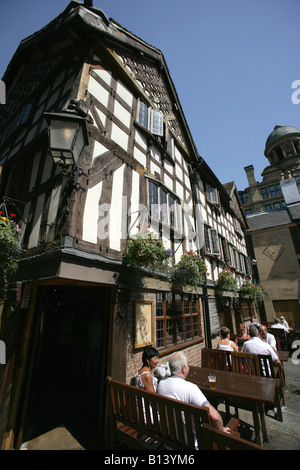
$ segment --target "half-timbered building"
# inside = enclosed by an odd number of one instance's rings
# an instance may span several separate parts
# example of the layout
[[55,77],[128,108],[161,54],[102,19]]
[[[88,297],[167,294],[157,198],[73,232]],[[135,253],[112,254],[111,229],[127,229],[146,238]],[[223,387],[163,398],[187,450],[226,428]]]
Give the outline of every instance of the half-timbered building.
[[[246,224],[244,216],[234,201],[234,191],[228,191],[198,153],[185,118],[163,54],[86,2],[72,1],[64,12],[41,30],[21,42],[3,78],[7,89],[6,104],[0,108],[1,208],[4,215],[14,214],[19,225],[22,254],[17,272],[11,280],[1,316],[1,333],[6,345],[6,366],[1,365],[1,418],[0,433],[4,448],[12,448],[46,428],[69,420],[92,433],[102,432],[105,419],[105,377],[109,375],[128,383],[140,368],[143,345],[151,343],[159,350],[162,363],[174,350],[185,349],[191,363],[199,366],[201,347],[214,344],[220,327],[225,323],[236,333],[236,323],[244,316],[229,292],[219,304],[215,284],[220,272],[230,264],[239,285],[245,276],[251,274],[244,234]],[[205,259],[207,270],[205,286],[196,288],[174,288],[164,273],[144,271],[143,280],[135,278],[124,264],[123,255],[129,238],[142,230],[147,230],[161,239],[166,250],[172,250],[174,265],[186,251],[198,251]],[[86,122],[89,138],[75,165],[59,165],[49,151],[48,128],[44,113],[56,113],[68,108],[71,102],[88,105]]]

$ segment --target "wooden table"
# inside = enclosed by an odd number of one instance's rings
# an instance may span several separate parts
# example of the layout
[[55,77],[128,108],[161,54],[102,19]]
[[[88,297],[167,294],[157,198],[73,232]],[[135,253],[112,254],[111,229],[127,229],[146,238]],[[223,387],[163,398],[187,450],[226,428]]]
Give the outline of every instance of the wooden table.
[[[236,373],[227,371],[208,369],[194,366],[190,366],[189,374],[187,380],[196,384],[202,391],[209,401],[213,401],[219,398],[224,399],[227,404],[243,409],[252,411],[255,434],[255,441],[262,445],[263,440],[268,442],[268,438],[267,433],[264,410],[264,404],[274,404],[277,383],[277,379]],[[209,384],[208,375],[216,375],[216,390],[211,390]]]
[[289,351],[276,350],[275,352],[280,360],[285,362],[288,361],[289,355],[290,354]]

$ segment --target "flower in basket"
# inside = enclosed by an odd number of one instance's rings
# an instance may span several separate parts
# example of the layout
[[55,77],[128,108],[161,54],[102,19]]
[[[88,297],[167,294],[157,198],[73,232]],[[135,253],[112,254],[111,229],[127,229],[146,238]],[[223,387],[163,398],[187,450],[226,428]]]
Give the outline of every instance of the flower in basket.
[[266,299],[268,299],[270,294],[262,285],[258,284],[255,285],[256,293],[256,300],[257,302],[261,302]]
[[216,284],[219,290],[226,291],[231,291],[236,292],[237,290],[237,284],[236,279],[233,274],[229,265],[219,274]]
[[256,291],[255,284],[248,278],[245,280],[244,280],[240,288],[240,296],[242,299],[247,297],[254,300],[256,296]]
[[196,287],[203,284],[205,279],[205,274],[207,270],[205,262],[197,251],[189,251],[182,255],[180,260],[178,264],[174,268],[172,277],[173,281],[181,286],[189,286]]
[[19,226],[12,220],[15,216],[15,214],[10,214],[9,218],[4,216],[0,210],[0,297],[4,297],[6,295],[9,279],[13,273],[17,271],[19,258],[20,258],[21,250],[19,239]]
[[241,298],[249,298],[253,300],[255,302],[261,302],[265,299],[268,298],[269,294],[265,288],[262,285],[256,284],[248,278],[243,283],[240,289],[240,294]]
[[128,239],[127,248],[123,256],[123,259],[128,266],[134,269],[139,270],[143,268],[147,268],[156,271],[164,272],[168,269],[170,257],[172,256],[172,250],[165,248],[161,238],[160,240],[156,234],[147,231],[141,231],[132,236]]

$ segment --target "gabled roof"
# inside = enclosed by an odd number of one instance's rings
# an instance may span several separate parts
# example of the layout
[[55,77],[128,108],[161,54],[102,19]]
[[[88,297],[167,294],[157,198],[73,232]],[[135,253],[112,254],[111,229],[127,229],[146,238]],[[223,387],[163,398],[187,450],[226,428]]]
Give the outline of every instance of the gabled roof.
[[240,198],[238,192],[238,190],[234,181],[227,183],[223,185],[231,200],[230,207],[231,209],[242,223],[243,223],[244,228],[248,228],[247,219],[244,210],[242,206]]
[[185,134],[185,139],[196,162],[202,161],[201,170],[218,189],[222,194],[223,199],[229,201],[229,198],[221,183],[204,160],[199,154],[191,134],[167,65],[162,52],[157,48],[149,44],[122,26],[112,19],[108,19],[102,10],[93,7],[89,7],[78,1],[72,0],[63,12],[43,28],[22,40],[9,65],[4,75],[4,80],[7,85],[7,89],[17,73],[27,54],[33,54],[36,48],[48,47],[54,43],[58,43],[67,37],[76,42],[80,38],[81,43],[87,45],[90,39],[96,41],[101,34],[101,43],[108,44],[111,48],[115,45],[121,45],[156,63],[168,87],[168,92],[172,98],[172,103],[174,107],[174,112]]

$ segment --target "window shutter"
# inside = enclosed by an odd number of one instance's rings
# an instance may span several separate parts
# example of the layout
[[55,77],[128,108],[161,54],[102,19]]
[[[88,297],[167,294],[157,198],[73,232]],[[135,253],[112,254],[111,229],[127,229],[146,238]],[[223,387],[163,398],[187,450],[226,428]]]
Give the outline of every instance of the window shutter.
[[151,132],[156,135],[163,136],[163,113],[160,111],[152,110],[152,117],[151,128]]
[[226,239],[223,239],[223,244],[224,258],[226,263],[229,264],[230,262],[230,257],[229,253],[228,244]]
[[210,229],[211,240],[212,246],[212,250],[213,254],[218,254],[219,256],[220,252],[218,242],[217,231],[214,229]]
[[221,324],[221,317],[218,311],[216,301],[215,299],[209,299],[209,309],[210,325],[211,333],[219,332],[220,329],[222,325]]

